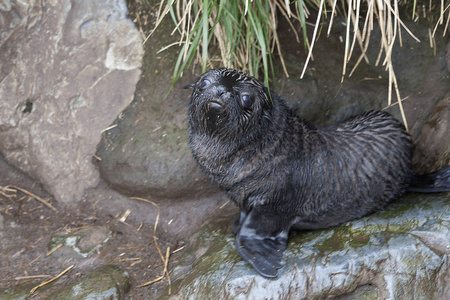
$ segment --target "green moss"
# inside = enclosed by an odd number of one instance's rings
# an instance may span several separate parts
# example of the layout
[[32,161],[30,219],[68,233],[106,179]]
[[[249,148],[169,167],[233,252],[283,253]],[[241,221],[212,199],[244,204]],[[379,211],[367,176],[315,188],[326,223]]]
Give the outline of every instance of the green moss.
[[121,299],[121,295],[125,294],[129,290],[130,286],[128,274],[116,266],[112,265],[105,265],[95,270],[90,274],[78,282],[68,286],[66,286],[52,293],[47,299],[69,300],[78,299],[78,300],[85,299]]
[[359,298],[361,300],[378,300],[379,298],[378,292],[375,288],[375,290],[368,290],[363,293],[365,294],[360,295]]
[[392,219],[394,218],[402,215],[415,206],[413,203],[405,203],[399,204],[395,203],[390,205],[383,210],[376,213],[376,216],[386,219]]
[[[189,248],[190,253],[185,253],[185,258],[189,256],[191,260],[194,256],[194,262],[191,267],[196,271],[188,273],[182,281],[174,281],[172,287],[172,291],[183,291],[184,294],[195,294],[200,291],[202,295],[207,295],[208,298],[214,298],[220,296],[225,288],[228,277],[233,271],[234,265],[242,261],[237,252],[234,245],[234,235],[230,233],[229,227],[230,221],[228,217],[221,220],[215,220],[214,222],[203,227],[197,238],[195,235],[192,239],[193,243]],[[199,257],[195,258],[198,254],[194,252],[207,248],[206,252]],[[161,295],[161,299],[171,299],[166,295]],[[184,260],[183,265],[189,265],[188,260]],[[202,280],[197,280],[202,277]]]
[[0,300],[25,300],[29,298],[30,296],[30,291],[36,284],[32,285],[14,287],[9,287],[5,289],[0,289]]
[[315,230],[313,231],[293,231],[290,233],[289,240],[289,244],[293,244],[304,243],[309,242],[319,237],[323,232],[323,230]]
[[450,196],[445,200],[444,199],[444,203],[447,205],[450,205]]
[[334,231],[333,235],[329,238],[324,241],[321,245],[318,245],[318,249],[319,249],[321,253],[327,253],[332,252],[339,251],[345,248],[346,244],[347,240],[348,242],[349,231],[347,226],[338,226]]
[[367,246],[370,240],[370,236],[361,234],[356,234],[350,239],[348,245],[354,248],[357,248],[362,247]]
[[[291,234],[290,239],[289,247],[295,251],[307,243],[317,239],[315,246],[321,255],[325,255],[328,253],[342,250],[349,246],[353,248],[358,248],[363,247],[369,244],[371,237],[381,234],[388,238],[396,234],[406,232],[420,225],[419,219],[415,219],[401,218],[401,216],[417,206],[418,200],[416,195],[402,198],[401,203],[394,204],[390,206],[385,210],[369,216],[369,220],[365,226],[355,228],[352,223],[344,224],[325,230],[308,231]],[[432,205],[423,202],[419,205],[425,209],[431,209]],[[321,242],[319,238],[321,235],[325,237]],[[378,222],[373,222],[372,219],[378,219]]]
[[[220,295],[220,291],[222,290],[227,279],[227,275],[233,270],[233,265],[240,261],[237,253],[231,243],[225,241],[221,241],[214,244],[193,266],[197,271],[187,275],[183,282],[188,282],[192,283],[181,288],[188,294],[192,293],[195,290],[201,290],[202,295],[207,295],[211,297]],[[197,281],[199,273],[204,280]],[[174,286],[174,290],[178,289],[177,285],[181,283],[180,282]]]

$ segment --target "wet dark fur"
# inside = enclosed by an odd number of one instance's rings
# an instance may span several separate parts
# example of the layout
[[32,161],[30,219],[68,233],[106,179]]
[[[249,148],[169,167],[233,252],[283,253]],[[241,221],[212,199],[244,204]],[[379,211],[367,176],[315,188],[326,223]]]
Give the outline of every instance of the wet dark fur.
[[267,277],[274,277],[281,266],[279,261],[287,243],[287,235],[290,229],[314,229],[325,228],[358,218],[385,207],[390,201],[404,194],[414,177],[411,167],[411,139],[400,122],[385,112],[373,111],[352,118],[335,126],[324,128],[315,127],[303,121],[276,95],[252,77],[234,69],[214,69],[202,75],[196,84],[189,86],[194,89],[189,108],[189,144],[195,158],[208,178],[222,189],[241,209],[240,221],[235,226],[237,250],[241,256],[252,264],[258,272]]

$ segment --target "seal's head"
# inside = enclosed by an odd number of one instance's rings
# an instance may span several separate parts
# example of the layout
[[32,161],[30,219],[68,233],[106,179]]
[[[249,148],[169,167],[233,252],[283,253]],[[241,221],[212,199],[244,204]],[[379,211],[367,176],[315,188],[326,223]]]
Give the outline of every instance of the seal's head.
[[213,69],[203,74],[196,83],[186,86],[193,89],[189,110],[189,114],[190,130],[197,131],[208,134],[221,137],[230,137],[241,136],[246,133],[250,133],[263,123],[262,120],[268,118],[272,106],[272,102],[267,88],[254,78],[238,70],[225,68]]

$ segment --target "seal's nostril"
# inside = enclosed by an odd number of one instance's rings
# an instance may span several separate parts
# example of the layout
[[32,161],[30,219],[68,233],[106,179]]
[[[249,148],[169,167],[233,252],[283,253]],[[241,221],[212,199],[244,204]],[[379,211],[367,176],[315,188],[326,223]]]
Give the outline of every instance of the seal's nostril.
[[227,91],[226,87],[222,85],[218,85],[217,88],[217,92],[219,96],[220,96],[225,93],[227,92]]

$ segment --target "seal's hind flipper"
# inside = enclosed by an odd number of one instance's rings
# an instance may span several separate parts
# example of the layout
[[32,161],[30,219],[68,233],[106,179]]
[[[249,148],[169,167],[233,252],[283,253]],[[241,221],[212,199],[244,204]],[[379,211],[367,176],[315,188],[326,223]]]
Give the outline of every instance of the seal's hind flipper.
[[245,219],[236,237],[236,247],[239,255],[251,264],[255,269],[259,273],[263,276],[272,278],[277,276],[277,270],[282,267],[280,262],[283,253],[287,245],[288,230],[272,231],[279,233],[271,234],[264,229],[261,222],[252,211]]
[[429,193],[445,192],[450,191],[450,165],[438,170],[430,173],[419,175],[415,175],[412,179],[410,185],[406,190],[410,192]]

